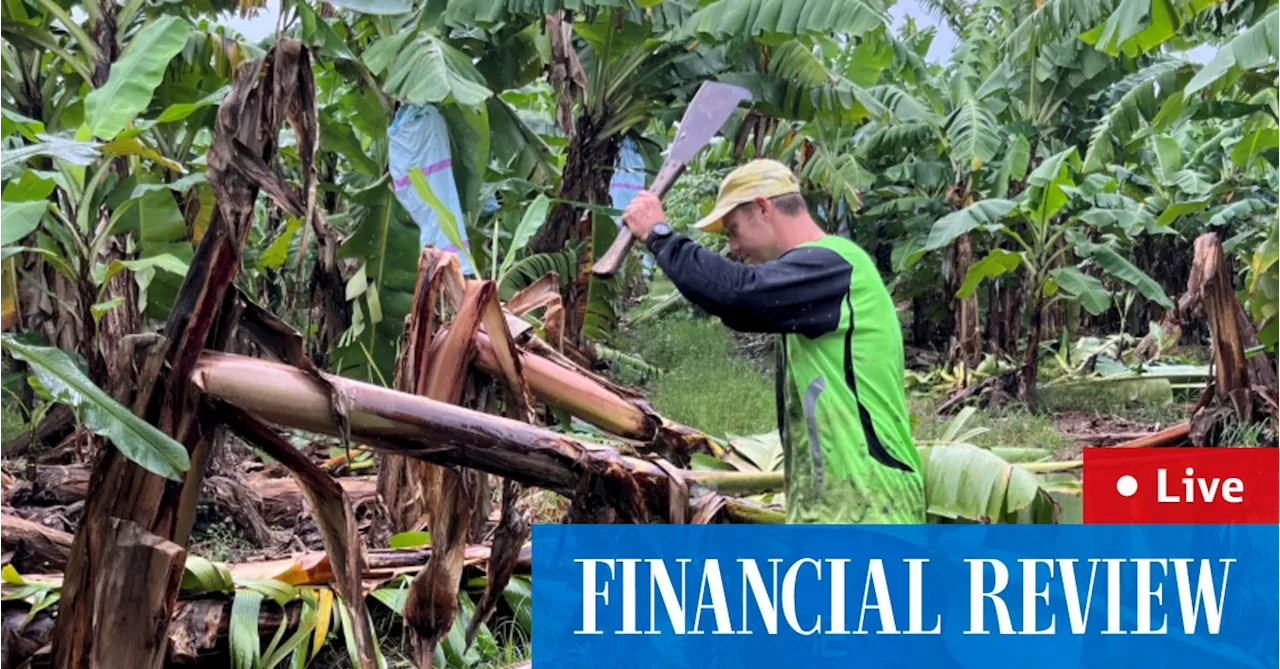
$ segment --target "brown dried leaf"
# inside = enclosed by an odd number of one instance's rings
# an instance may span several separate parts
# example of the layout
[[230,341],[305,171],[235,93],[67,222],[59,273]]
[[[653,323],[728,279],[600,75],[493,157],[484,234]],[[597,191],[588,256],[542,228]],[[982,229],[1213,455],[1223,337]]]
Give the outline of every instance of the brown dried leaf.
[[484,307],[483,321],[485,330],[502,376],[518,409],[528,422],[533,422],[534,417],[528,385],[525,380],[516,346],[512,339],[504,313],[496,295],[496,284],[489,283],[495,290],[489,293],[489,297]]
[[726,502],[725,498],[717,493],[712,492],[701,495],[693,505],[693,513],[689,524],[708,524],[714,521],[720,510],[724,508]]
[[415,661],[419,667],[430,667],[434,649],[439,640],[451,628],[458,609],[458,593],[464,564],[467,534],[470,522],[469,498],[463,478],[456,470],[439,466],[430,466],[439,475],[434,486],[428,489],[427,507],[431,513],[431,530],[433,557],[425,569],[419,572],[410,585],[404,608],[404,621],[414,632]]
[[247,441],[256,444],[290,471],[309,503],[315,523],[320,530],[326,554],[334,576],[334,584],[349,612],[362,669],[376,668],[376,653],[372,631],[369,627],[362,587],[362,575],[365,565],[365,559],[353,509],[341,485],[261,421],[243,410],[228,404],[219,404],[216,409],[222,421]]
[[232,287],[242,308],[239,326],[259,348],[275,359],[310,372],[319,370],[305,353],[305,341],[300,332],[255,302],[238,287]]
[[456,404],[460,399],[467,370],[475,354],[474,335],[487,309],[486,305],[495,299],[496,286],[493,282],[467,281],[466,292],[460,309],[452,321],[439,351],[432,353],[427,375],[418,379],[417,392],[432,399]]
[[549,272],[537,280],[519,291],[506,302],[506,307],[511,313],[521,317],[540,307],[561,303],[562,299],[558,291],[559,278],[555,272]]
[[516,504],[521,488],[516,482],[506,479],[503,486],[501,519],[496,529],[489,560],[485,589],[467,630],[466,644],[467,648],[473,643],[480,624],[486,622],[495,609],[519,560],[522,548],[530,534],[530,526],[526,517],[517,510]]
[[[434,649],[439,640],[451,627],[458,608],[457,594],[464,564],[467,534],[470,524],[470,496],[465,478],[456,469],[425,464],[420,467],[424,509],[429,517],[434,559],[411,582],[404,610],[405,623],[414,631],[415,657],[419,667],[429,667]],[[455,403],[461,398],[467,371],[475,354],[474,336],[489,303],[496,303],[496,284],[488,281],[466,281],[464,297],[438,349],[430,351],[427,373],[415,379],[402,379],[403,383],[415,382],[415,391],[433,400]],[[442,273],[447,282],[450,271]]]
[[[305,198],[304,212],[301,216],[304,221],[311,221],[315,206],[315,171],[314,160],[318,147],[319,132],[317,119],[315,82],[308,50],[298,40],[283,39],[278,43],[276,65],[278,73],[275,79],[277,105],[283,107],[286,119],[294,132],[303,179],[303,191]],[[279,71],[285,67],[289,70],[285,76],[280,76]]]
[[553,304],[546,312],[543,319],[543,328],[547,339],[557,351],[562,351],[564,346],[565,314],[564,307],[560,304]]
[[[456,310],[461,308],[464,280],[456,255],[428,247],[420,254],[413,306],[407,316],[401,346],[401,353],[396,363],[394,387],[405,392],[419,394],[429,375],[431,362],[443,345],[445,330],[437,328],[443,317],[442,299]],[[426,464],[401,456],[390,455],[383,458],[379,468],[379,489],[389,512],[390,531],[397,532],[421,528],[426,510],[426,494],[423,485],[434,480]]]
[[550,39],[552,59],[550,78],[550,82],[559,94],[555,114],[557,125],[572,139],[574,132],[572,113],[572,104],[581,98],[587,87],[586,75],[572,42],[572,27],[571,16],[568,21],[564,11],[558,11],[546,16],[546,29]]

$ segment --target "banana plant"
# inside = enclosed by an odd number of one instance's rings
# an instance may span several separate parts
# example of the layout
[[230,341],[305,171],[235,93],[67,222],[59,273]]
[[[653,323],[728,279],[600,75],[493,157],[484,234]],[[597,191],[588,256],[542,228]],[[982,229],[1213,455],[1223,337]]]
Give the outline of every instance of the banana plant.
[[957,295],[962,298],[972,294],[983,281],[1016,272],[1022,274],[1031,326],[1023,362],[1022,392],[1034,409],[1043,310],[1058,300],[1075,300],[1088,312],[1097,316],[1111,307],[1111,296],[1100,280],[1085,271],[1091,268],[1129,284],[1151,300],[1167,308],[1174,307],[1162,287],[1124,257],[1120,250],[1123,239],[1111,233],[1100,234],[1101,242],[1090,239],[1098,234],[1089,228],[1097,222],[1092,209],[1081,211],[1072,202],[1073,197],[1093,195],[1115,187],[1113,179],[1090,179],[1078,183],[1081,162],[1075,146],[1048,157],[1028,178],[1029,188],[1016,199],[987,198],[937,220],[924,247],[925,252],[944,248],[961,235],[977,232],[987,232],[999,241],[990,252],[970,267]]
[[[79,38],[86,29],[51,3],[40,4],[43,14],[21,12],[22,5],[6,5],[6,66],[13,66],[4,79],[4,95],[39,118],[4,108],[3,134],[5,143],[3,204],[7,222],[3,242],[9,277],[51,287],[58,300],[53,314],[42,313],[37,304],[26,305],[36,321],[53,317],[53,327],[45,330],[61,347],[78,349],[88,359],[95,381],[106,383],[104,354],[98,351],[98,324],[103,317],[127,304],[119,319],[124,330],[133,330],[134,310],[163,318],[191,257],[190,229],[177,199],[199,202],[205,176],[191,164],[201,115],[216,99],[181,102],[180,88],[162,86],[162,82],[179,83],[187,71],[211,66],[180,54],[202,39],[185,17],[175,14],[149,15],[137,1],[114,9],[115,31],[95,31],[95,42]],[[54,73],[33,89],[30,75],[48,64]],[[90,2],[87,24],[96,26],[106,8]],[[108,291],[109,283],[124,271],[137,287],[118,286]],[[36,44],[33,53],[10,53],[14,44]],[[203,78],[209,87],[218,87],[216,75]],[[65,39],[50,27],[56,24],[66,31]],[[207,202],[202,215],[207,219],[213,202]],[[164,155],[181,147],[181,156]],[[92,86],[86,95],[81,90],[86,82]]]
[[[411,300],[419,245],[419,228],[397,200],[388,171],[388,132],[398,105],[435,105],[446,121],[462,216],[459,221],[420,175],[410,173],[408,185],[439,214],[444,231],[477,268],[500,270],[509,293],[542,275],[531,276],[536,270],[563,269],[564,263],[552,257],[530,258],[497,246],[514,234],[526,201],[516,200],[547,186],[558,160],[546,134],[535,131],[536,120],[515,105],[540,98],[534,80],[545,62],[547,36],[532,23],[492,25],[468,13],[466,3],[453,2],[442,12],[420,0],[333,3],[337,11],[321,11],[320,3],[285,2],[283,28],[313,48],[321,133],[318,163],[334,223],[346,235],[337,259],[347,265],[345,295],[351,318],[329,355],[340,373],[374,382],[389,381],[396,347]],[[493,208],[495,194],[504,196],[501,206]],[[489,265],[494,251],[507,253]],[[514,188],[517,182],[528,182],[533,188]],[[460,243],[465,228],[471,246]],[[560,271],[561,278],[570,279],[573,272]]]
[[1250,311],[1255,322],[1259,324],[1259,340],[1274,354],[1277,346],[1280,316],[1280,270],[1280,246],[1276,239],[1280,232],[1274,222],[1263,241],[1251,258],[1248,288]]

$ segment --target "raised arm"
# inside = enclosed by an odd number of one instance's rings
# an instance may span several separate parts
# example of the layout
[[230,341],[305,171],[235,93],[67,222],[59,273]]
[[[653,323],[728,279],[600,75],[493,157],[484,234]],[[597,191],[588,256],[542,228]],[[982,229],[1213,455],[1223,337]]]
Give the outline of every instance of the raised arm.
[[838,254],[826,248],[804,246],[791,250],[775,260],[758,265],[748,265],[732,261],[703,247],[684,235],[672,234],[665,237],[649,237],[648,247],[654,254],[660,267],[687,299],[722,320],[730,328],[744,332],[797,333],[815,337],[838,328],[842,301],[849,288],[851,266]]

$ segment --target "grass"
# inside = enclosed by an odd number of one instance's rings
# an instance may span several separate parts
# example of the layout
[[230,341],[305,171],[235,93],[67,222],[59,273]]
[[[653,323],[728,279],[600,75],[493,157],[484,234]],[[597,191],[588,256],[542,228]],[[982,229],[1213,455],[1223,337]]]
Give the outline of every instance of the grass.
[[683,316],[673,316],[646,323],[625,333],[625,348],[663,370],[662,374],[650,379],[644,389],[655,409],[665,417],[716,436],[731,434],[746,435],[764,433],[776,427],[772,366],[745,359],[735,351],[733,335],[718,320]]
[[[1073,452],[1078,452],[1078,443],[1060,431],[1052,415],[1047,413],[1031,414],[1024,406],[1012,405],[977,411],[966,424],[966,428],[987,428],[988,431],[974,437],[971,443],[981,447],[1035,447],[1052,449],[1056,457],[1063,457]],[[938,416],[936,410],[941,398],[912,395],[908,397],[908,409],[916,421],[914,436],[919,440],[938,439],[954,416]]]
[[241,534],[232,521],[228,518],[205,525],[198,525],[194,528],[191,539],[190,552],[215,562],[233,562],[240,559],[244,556],[261,550],[250,542]]

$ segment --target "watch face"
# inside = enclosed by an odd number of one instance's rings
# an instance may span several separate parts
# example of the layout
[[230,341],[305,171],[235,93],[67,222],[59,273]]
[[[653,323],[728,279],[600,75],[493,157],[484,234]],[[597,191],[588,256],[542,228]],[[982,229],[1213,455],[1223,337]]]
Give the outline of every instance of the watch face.
[[652,228],[651,233],[660,236],[664,236],[668,235],[672,232],[669,226],[662,223],[658,223]]

